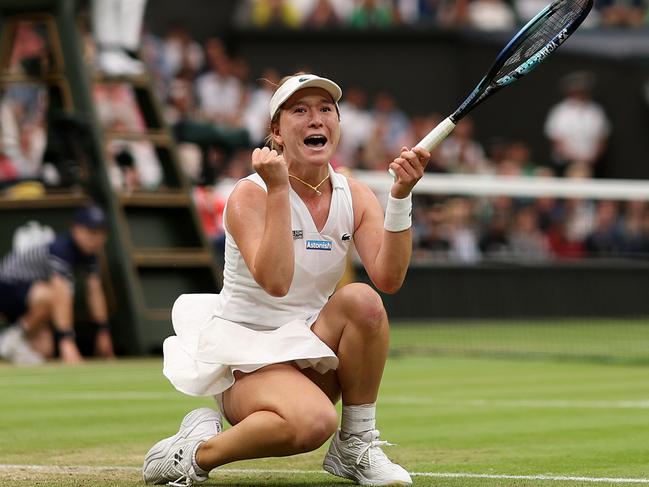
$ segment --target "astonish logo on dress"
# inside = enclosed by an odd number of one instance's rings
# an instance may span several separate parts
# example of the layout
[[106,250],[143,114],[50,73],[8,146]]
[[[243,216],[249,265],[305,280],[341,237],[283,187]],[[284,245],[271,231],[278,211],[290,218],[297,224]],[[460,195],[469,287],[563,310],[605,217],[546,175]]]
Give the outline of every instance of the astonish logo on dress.
[[306,250],[319,250],[332,251],[332,242],[324,240],[306,240]]

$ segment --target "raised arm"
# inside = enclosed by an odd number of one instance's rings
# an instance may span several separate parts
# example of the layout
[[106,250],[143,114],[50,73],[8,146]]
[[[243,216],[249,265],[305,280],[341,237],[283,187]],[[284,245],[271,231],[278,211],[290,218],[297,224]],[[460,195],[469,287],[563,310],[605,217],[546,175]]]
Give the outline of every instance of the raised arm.
[[362,262],[371,280],[380,291],[393,294],[399,290],[405,278],[412,251],[411,216],[411,190],[422,176],[430,155],[425,149],[418,147],[409,150],[404,147],[401,153],[390,165],[397,177],[391,189],[385,216],[375,195],[368,187],[356,181],[350,180],[355,216],[355,227],[354,242]]
[[228,200],[226,222],[228,230],[233,237],[255,281],[270,295],[280,297],[287,294],[293,278],[294,268],[294,253],[291,229],[291,214],[289,200],[289,188],[288,171],[283,157],[273,150],[264,148],[253,151],[253,167],[267,185],[267,192],[254,183],[244,181],[237,186]]

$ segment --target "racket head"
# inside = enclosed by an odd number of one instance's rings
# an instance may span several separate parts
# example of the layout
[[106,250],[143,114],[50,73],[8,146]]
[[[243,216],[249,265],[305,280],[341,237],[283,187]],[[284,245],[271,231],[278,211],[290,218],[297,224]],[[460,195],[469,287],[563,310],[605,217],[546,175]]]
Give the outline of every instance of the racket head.
[[456,123],[465,115],[492,94],[524,76],[537,66],[561,45],[579,27],[593,7],[593,0],[555,0],[544,8],[523,27],[518,31],[500,52],[487,73],[481,80],[472,92],[450,117]]
[[500,53],[497,59],[503,56],[504,62],[498,64],[498,69],[493,71],[490,84],[495,87],[501,87],[511,83],[528,73],[569,38],[582,23],[592,8],[594,0],[556,0],[547,6],[525,25]]

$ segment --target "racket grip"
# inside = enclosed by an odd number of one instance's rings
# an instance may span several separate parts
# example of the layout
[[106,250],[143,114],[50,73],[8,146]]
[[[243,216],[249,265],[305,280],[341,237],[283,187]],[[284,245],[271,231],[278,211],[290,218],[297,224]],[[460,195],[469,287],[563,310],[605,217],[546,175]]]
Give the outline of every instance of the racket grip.
[[[452,132],[456,125],[451,119],[450,117],[447,117],[428,133],[416,146],[424,148],[428,151],[430,151],[438,145]],[[392,169],[388,169],[390,174],[396,181],[396,175]]]
[[424,148],[428,151],[430,151],[438,145],[452,132],[456,125],[449,117],[447,117],[425,136],[416,146]]

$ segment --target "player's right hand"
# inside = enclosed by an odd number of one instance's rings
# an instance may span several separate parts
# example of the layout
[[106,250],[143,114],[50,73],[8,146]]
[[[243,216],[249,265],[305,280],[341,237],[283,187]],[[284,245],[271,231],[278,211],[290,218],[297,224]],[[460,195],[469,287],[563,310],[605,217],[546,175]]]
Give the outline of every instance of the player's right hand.
[[288,186],[289,182],[287,165],[282,155],[275,150],[265,147],[263,148],[257,148],[253,151],[252,158],[252,164],[253,168],[265,182],[268,188],[280,187],[284,185]]

